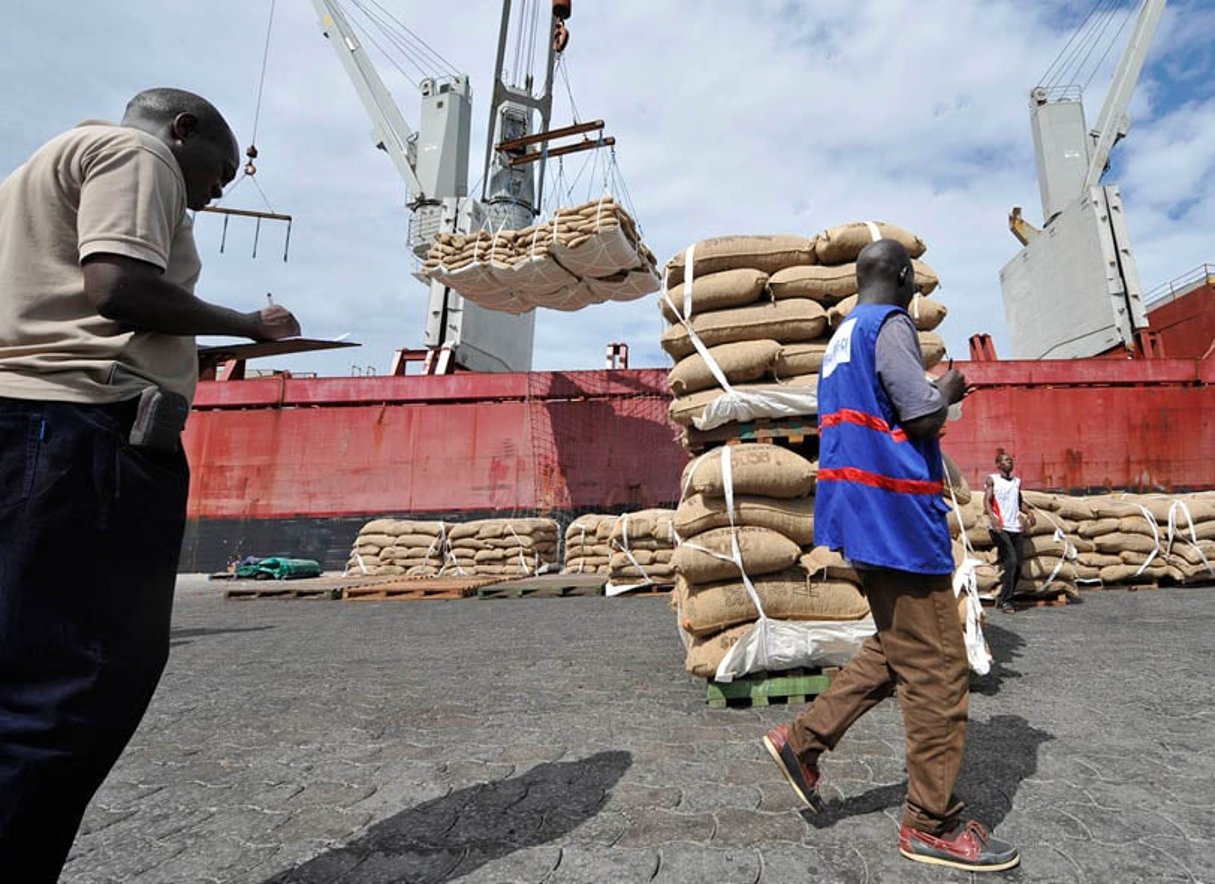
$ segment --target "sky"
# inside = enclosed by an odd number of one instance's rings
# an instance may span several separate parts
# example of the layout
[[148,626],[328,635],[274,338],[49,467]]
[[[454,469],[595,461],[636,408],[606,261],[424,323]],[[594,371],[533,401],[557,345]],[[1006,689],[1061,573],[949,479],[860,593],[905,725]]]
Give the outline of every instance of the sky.
[[[616,142],[616,163],[648,245],[662,262],[694,241],[723,234],[815,233],[834,224],[873,218],[899,224],[924,238],[950,315],[940,329],[952,356],[965,359],[970,334],[988,331],[1002,355],[1010,355],[998,271],[1020,248],[1006,227],[1008,211],[1020,205],[1033,223],[1042,222],[1027,97],[1059,55],[1095,0],[574,0],[565,65],[578,119],[604,119]],[[370,143],[370,122],[306,0],[7,0],[0,66],[6,112],[0,118],[0,175],[7,175],[44,141],[85,118],[118,119],[127,99],[142,88],[170,84],[206,95],[226,114],[243,146],[251,140],[257,115],[258,186],[242,180],[221,203],[234,208],[267,208],[293,215],[289,261],[283,262],[284,228],[263,223],[254,259],[254,222],[231,220],[221,254],[222,219],[199,215],[195,231],[204,264],[198,295],[246,311],[264,305],[267,292],[296,313],[309,337],[347,336],[362,348],[263,360],[250,365],[326,375],[385,374],[395,349],[423,345],[427,294],[405,245],[407,192],[388,157]],[[1176,0],[1168,5],[1131,108],[1131,135],[1117,147],[1106,182],[1120,185],[1144,291],[1215,259],[1215,9],[1209,0]],[[470,184],[480,178],[501,6],[499,0],[377,0],[458,69],[470,74],[474,97]],[[671,361],[657,346],[663,325],[654,297],[572,313],[538,312],[533,366],[541,370],[600,368],[608,341],[629,342],[632,367],[668,367]],[[1129,26],[1113,41],[1119,18],[1112,18],[1104,64],[1099,47],[1085,67],[1087,120],[1094,123]],[[373,55],[385,80],[411,125],[419,118],[418,73],[400,58]],[[562,169],[573,203],[602,193],[604,169],[575,154]],[[551,125],[566,125],[575,115],[561,81]]]

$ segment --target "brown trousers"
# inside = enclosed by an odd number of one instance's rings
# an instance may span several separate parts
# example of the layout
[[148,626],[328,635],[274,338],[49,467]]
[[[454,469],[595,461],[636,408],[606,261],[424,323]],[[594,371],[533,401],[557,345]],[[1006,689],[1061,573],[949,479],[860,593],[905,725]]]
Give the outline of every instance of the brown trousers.
[[964,806],[952,793],[963,759],[968,713],[968,663],[956,603],[949,575],[923,575],[890,570],[859,571],[877,629],[835,679],[829,689],[797,716],[791,729],[790,745],[802,760],[815,765],[821,753],[834,748],[852,724],[867,711],[898,690],[905,728],[908,789],[903,822],[913,828],[938,835],[952,831]]

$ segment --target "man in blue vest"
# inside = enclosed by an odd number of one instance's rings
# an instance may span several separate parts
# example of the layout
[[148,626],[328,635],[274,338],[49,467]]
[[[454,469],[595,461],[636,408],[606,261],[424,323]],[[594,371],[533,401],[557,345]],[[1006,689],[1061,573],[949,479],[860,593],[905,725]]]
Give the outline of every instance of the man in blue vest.
[[952,793],[963,759],[968,711],[968,662],[951,582],[953,567],[946,504],[942,498],[943,462],[937,437],[950,406],[965,396],[965,378],[952,368],[934,384],[926,380],[915,326],[906,310],[916,292],[913,266],[905,249],[895,240],[880,240],[864,248],[857,261],[858,303],[831,339],[819,376],[820,465],[816,483],[815,544],[842,551],[858,571],[877,629],[828,689],[790,725],[779,725],[764,737],[765,746],[801,799],[818,810],[819,760],[861,715],[898,690],[906,730],[908,793],[899,836],[899,851],[910,860],[977,871],[1010,869],[1020,861],[1016,847],[992,838],[978,821],[962,821],[963,803]]

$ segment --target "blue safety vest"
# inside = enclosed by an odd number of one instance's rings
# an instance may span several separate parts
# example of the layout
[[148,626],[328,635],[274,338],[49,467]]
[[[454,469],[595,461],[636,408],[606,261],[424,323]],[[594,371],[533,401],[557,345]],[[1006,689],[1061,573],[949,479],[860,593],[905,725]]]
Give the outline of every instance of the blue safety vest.
[[875,356],[877,337],[887,316],[902,309],[892,305],[858,304],[831,338],[821,370],[818,391],[820,457],[815,506],[815,544],[839,550],[854,563],[933,575],[953,573],[951,542],[946,517],[949,508],[943,498],[943,464],[938,439],[910,439],[898,424],[896,412],[877,375]]

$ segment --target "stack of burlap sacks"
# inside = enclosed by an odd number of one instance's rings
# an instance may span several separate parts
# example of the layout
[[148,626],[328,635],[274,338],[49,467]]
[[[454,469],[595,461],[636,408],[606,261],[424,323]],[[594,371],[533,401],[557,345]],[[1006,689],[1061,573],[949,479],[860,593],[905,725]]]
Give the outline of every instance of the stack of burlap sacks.
[[[1180,584],[1210,582],[1215,575],[1215,491],[1172,496],[1155,494],[1142,495],[1127,493],[1087,496],[1073,496],[1024,490],[1024,501],[1036,511],[1036,525],[1025,527],[1023,545],[1025,556],[1016,590],[1022,594],[1039,594],[1056,589],[1066,591],[1078,586],[1152,583]],[[981,495],[977,494],[961,508],[966,535],[978,558],[991,564],[977,568],[980,591],[994,592],[999,587],[1000,574]],[[951,528],[958,520],[951,515]]]
[[[723,390],[692,341],[692,331],[700,339],[730,385],[739,392],[764,393],[776,388],[816,390],[819,370],[830,336],[855,305],[857,288],[855,261],[861,250],[876,238],[894,238],[916,259],[927,250],[920,238],[896,226],[879,222],[858,222],[831,228],[812,238],[796,236],[730,236],[702,241],[692,246],[692,283],[689,307],[685,307],[687,250],[669,260],[659,307],[670,324],[661,338],[662,347],[676,362],[667,379],[675,398],[670,407],[670,420],[686,429]],[[938,286],[938,277],[928,265],[915,259],[916,283],[920,294],[909,309],[920,331],[926,369],[939,362],[945,351],[943,340],[933,332],[947,314],[943,304],[925,297]]]
[[395,575],[414,577],[436,576],[443,572],[447,546],[446,525],[439,521],[415,521],[384,518],[370,521],[363,526],[356,538],[345,570],[346,574],[374,576]]
[[635,300],[659,288],[655,257],[642,241],[634,220],[613,198],[608,196],[557,212],[551,220],[516,230],[483,230],[468,234],[440,233],[423,263],[424,274],[453,288],[467,299],[489,309],[519,314],[538,307],[573,311],[598,302]]
[[612,529],[620,516],[612,514],[585,514],[574,519],[566,530],[565,536],[563,573],[608,575],[612,551],[611,544]]
[[736,533],[743,569],[755,588],[766,615],[772,619],[803,621],[850,621],[863,619],[870,613],[856,575],[837,554],[813,546],[813,514],[816,465],[789,449],[763,444],[742,444],[729,447],[734,507],[732,529],[722,470],[723,449],[717,448],[692,461],[684,472],[682,500],[675,514],[675,529],[683,539],[671,562],[678,576],[672,600],[686,648],[685,668],[694,675],[711,678],[727,652],[749,631],[759,616],[732,556],[732,535]]
[[448,531],[450,571],[477,576],[530,576],[549,570],[556,570],[560,529],[556,521],[540,518],[521,518],[517,519],[486,519],[451,525]]
[[646,586],[670,586],[675,580],[672,558],[679,539],[674,527],[674,510],[654,508],[621,515],[613,525],[610,534],[610,549],[608,591],[611,595]]
[[461,523],[376,519],[367,523],[356,538],[346,569],[347,574],[372,576],[395,575],[410,577],[427,577],[453,575],[484,576],[527,576],[557,568],[559,529],[556,522],[546,519],[488,519]]

